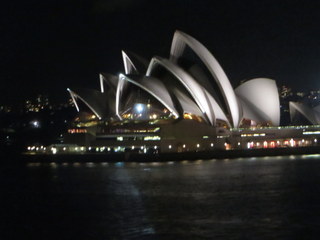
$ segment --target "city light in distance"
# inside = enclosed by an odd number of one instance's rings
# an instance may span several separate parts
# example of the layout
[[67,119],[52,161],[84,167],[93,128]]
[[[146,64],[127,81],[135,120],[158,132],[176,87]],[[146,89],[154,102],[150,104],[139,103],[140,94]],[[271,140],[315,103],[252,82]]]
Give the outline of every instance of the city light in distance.
[[34,120],[30,122],[31,126],[34,128],[40,128],[40,122],[38,120]]

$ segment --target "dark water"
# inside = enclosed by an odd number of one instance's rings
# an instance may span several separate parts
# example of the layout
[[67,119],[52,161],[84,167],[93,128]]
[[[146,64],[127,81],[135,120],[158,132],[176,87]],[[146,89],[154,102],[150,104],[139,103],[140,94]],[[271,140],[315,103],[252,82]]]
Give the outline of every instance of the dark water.
[[72,164],[34,163],[18,167],[2,167],[0,180],[1,192],[0,239],[142,239],[320,239],[320,155],[299,156],[268,158],[249,158],[229,160],[214,160],[190,162],[140,163],[76,163]]

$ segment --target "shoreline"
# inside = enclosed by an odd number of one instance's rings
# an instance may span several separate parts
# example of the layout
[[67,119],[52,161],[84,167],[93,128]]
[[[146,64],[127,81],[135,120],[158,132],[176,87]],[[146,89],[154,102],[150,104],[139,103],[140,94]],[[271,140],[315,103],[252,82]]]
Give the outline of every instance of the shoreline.
[[21,154],[20,157],[22,162],[87,162],[158,162],[173,161],[194,160],[225,159],[230,159],[244,157],[253,157],[276,156],[294,155],[313,154],[320,154],[320,146],[315,146],[313,147],[287,148],[261,149],[230,150],[221,150],[197,152],[168,153],[150,154],[144,154],[125,152],[127,153],[120,153],[98,154],[94,153],[74,154]]

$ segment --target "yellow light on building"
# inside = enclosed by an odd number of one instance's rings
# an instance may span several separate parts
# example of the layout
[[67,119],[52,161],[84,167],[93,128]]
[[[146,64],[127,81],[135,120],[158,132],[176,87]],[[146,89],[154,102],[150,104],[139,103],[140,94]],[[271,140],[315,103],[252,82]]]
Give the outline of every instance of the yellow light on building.
[[161,140],[161,137],[159,136],[146,136],[145,138],[144,136],[144,141],[156,141]]
[[184,119],[187,119],[192,120],[193,119],[191,114],[185,113],[183,116]]

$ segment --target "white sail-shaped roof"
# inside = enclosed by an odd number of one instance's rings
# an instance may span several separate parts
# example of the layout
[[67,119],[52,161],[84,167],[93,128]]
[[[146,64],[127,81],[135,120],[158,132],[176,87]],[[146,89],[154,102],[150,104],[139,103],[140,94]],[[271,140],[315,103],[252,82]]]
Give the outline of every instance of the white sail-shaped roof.
[[230,128],[230,123],[225,114],[221,108],[216,101],[206,89],[204,89],[205,95],[209,103],[209,107],[213,109],[211,110],[214,111],[215,119],[215,123],[216,121],[216,120],[220,120],[224,121]]
[[[129,77],[125,75],[121,74],[119,76],[120,81],[123,82],[121,81],[129,82],[135,85],[144,90],[154,97],[166,107],[174,116],[178,118],[180,114],[174,105],[174,103],[168,91],[164,85],[161,81],[155,78],[145,77],[134,80],[133,77]],[[120,89],[119,91],[119,95],[118,97],[120,101],[121,96]]]
[[[161,65],[173,74],[176,78],[184,87],[189,93],[202,111],[200,116],[204,115],[203,118],[209,120],[210,125],[215,125],[215,109],[221,113],[222,111],[219,105],[215,102],[213,98],[209,99],[212,101],[209,101],[206,90],[189,74],[181,68],[177,66],[177,65],[166,59],[158,57],[154,57],[151,61],[148,69],[146,75],[148,76],[152,75],[152,71],[157,65]],[[212,104],[216,105],[212,108],[211,106]],[[226,116],[222,117],[227,120]]]
[[128,51],[122,51],[122,56],[124,65],[125,73],[125,74],[129,75],[145,74],[145,72],[148,66],[148,61],[136,54]]
[[107,96],[99,91],[86,89],[80,89],[75,92],[69,89],[67,89],[69,92],[75,104],[78,111],[79,111],[79,108],[77,102],[76,104],[76,99],[80,99],[84,104],[86,104],[89,109],[100,119],[101,119],[106,117],[108,113],[107,100]]
[[122,56],[125,70],[125,74],[137,74],[139,73],[136,67],[128,56],[123,50],[122,52]]
[[180,115],[182,115],[185,113],[193,114],[197,116],[201,116],[203,119],[203,115],[202,112],[195,102],[189,97],[181,91],[178,89],[174,89],[173,92],[174,94],[177,98],[181,107],[182,112],[180,112]]
[[248,81],[242,84],[234,90],[236,94],[241,101],[243,112],[243,118],[254,120],[254,121],[263,123],[266,122],[271,122],[273,126],[278,126],[280,123],[280,105],[278,91],[275,81],[271,79],[265,78],[256,78]]
[[232,121],[232,125],[236,127],[238,126],[240,119],[240,112],[236,96],[230,83],[225,73],[222,68],[218,62],[213,56],[200,42],[188,35],[180,31],[176,31],[173,38],[171,50],[170,55],[170,60],[179,65],[178,63],[179,58],[182,56],[186,46],[189,46],[192,50],[200,59],[210,73],[217,84],[219,88],[219,90],[222,94],[226,105],[228,109],[228,113],[231,115]]
[[[234,91],[223,69],[211,53],[198,41],[192,37],[180,31],[176,31],[172,43],[170,55],[170,59],[155,57],[148,64],[146,60],[135,54],[122,51],[125,73],[118,76],[104,73],[100,75],[100,84],[101,90],[99,94],[95,92],[77,92],[69,91],[77,109],[79,109],[75,99],[80,99],[100,118],[105,118],[116,114],[120,119],[124,109],[130,109],[130,103],[134,104],[140,96],[140,88],[161,102],[177,119],[185,113],[195,114],[202,117],[205,122],[213,126],[217,126],[217,120],[222,120],[230,127],[238,127],[242,119],[250,119],[260,123],[272,123],[272,125],[279,125],[280,119],[280,107],[277,87],[274,80],[263,78],[253,79],[242,84]],[[320,122],[320,107],[313,109],[313,117],[308,116],[314,122]],[[307,110],[297,105],[291,105],[294,110],[306,115]]]
[[100,84],[100,88],[102,93],[109,90],[116,92],[117,87],[118,83],[118,77],[114,75],[106,73],[101,73],[99,74]]

